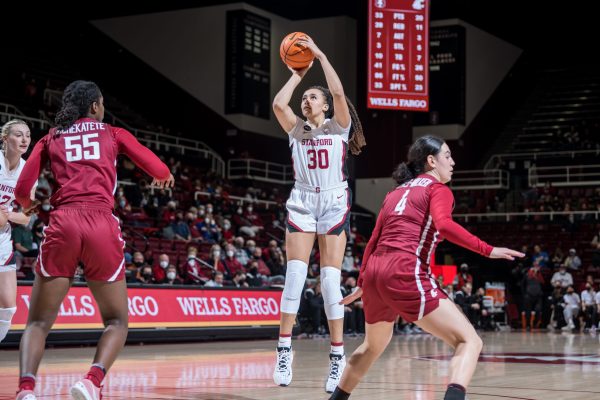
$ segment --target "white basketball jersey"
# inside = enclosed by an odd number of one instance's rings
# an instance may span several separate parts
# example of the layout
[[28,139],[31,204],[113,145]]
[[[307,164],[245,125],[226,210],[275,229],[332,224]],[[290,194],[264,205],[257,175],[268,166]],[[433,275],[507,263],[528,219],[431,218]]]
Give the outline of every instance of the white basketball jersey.
[[295,180],[302,184],[314,187],[326,188],[337,185],[347,180],[348,176],[346,162],[350,125],[344,129],[333,119],[326,119],[320,127],[313,129],[308,123],[297,117],[296,125],[289,133],[289,143],[292,154],[292,160]]
[[[25,164],[25,160],[21,158],[18,167],[12,171],[8,171],[7,164],[5,161],[4,153],[0,150],[0,204],[8,209],[9,212],[13,210],[13,201],[15,200],[14,191],[20,174]],[[0,228],[0,249],[11,243],[11,227],[9,222],[4,227]]]

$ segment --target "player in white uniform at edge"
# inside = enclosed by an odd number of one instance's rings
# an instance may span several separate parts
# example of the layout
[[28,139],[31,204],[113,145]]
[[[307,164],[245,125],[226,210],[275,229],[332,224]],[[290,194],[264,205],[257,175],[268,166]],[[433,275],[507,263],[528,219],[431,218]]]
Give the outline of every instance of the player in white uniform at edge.
[[286,204],[288,213],[286,239],[287,266],[285,285],[281,301],[281,321],[276,364],[273,376],[276,385],[285,386],[291,384],[293,355],[291,345],[291,333],[299,307],[303,288],[307,274],[309,259],[316,235],[320,253],[320,271],[322,294],[330,331],[331,345],[329,374],[325,386],[326,392],[331,393],[336,388],[346,363],[343,346],[343,328],[344,306],[338,303],[343,299],[340,289],[342,264],[348,233],[351,202],[351,193],[347,183],[346,159],[348,147],[355,156],[365,144],[362,127],[355,110],[344,94],[343,87],[334,69],[325,55],[311,39],[307,38],[298,43],[311,49],[321,65],[326,78],[328,89],[318,86],[309,88],[302,96],[301,109],[306,121],[297,116],[289,105],[293,92],[312,65],[300,70],[292,70],[292,76],[275,97],[273,107],[277,119],[284,131],[288,133],[295,178],[295,185]]
[[24,121],[15,119],[4,124],[1,131],[0,170],[0,342],[6,337],[11,325],[12,318],[16,311],[16,265],[11,236],[11,223],[22,224],[29,224],[30,217],[20,212],[13,212],[14,191],[18,178],[26,161],[20,157],[26,153],[31,142],[30,129]]

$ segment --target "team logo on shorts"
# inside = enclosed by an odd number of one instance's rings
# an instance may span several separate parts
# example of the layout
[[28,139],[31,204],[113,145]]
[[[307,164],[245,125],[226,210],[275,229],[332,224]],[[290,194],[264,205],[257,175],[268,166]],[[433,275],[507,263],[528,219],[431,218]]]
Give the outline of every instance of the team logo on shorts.
[[306,124],[303,127],[304,131],[308,131],[307,132],[312,130],[311,126],[310,126]]
[[438,296],[438,292],[437,289],[433,289],[430,291],[431,297],[435,298]]

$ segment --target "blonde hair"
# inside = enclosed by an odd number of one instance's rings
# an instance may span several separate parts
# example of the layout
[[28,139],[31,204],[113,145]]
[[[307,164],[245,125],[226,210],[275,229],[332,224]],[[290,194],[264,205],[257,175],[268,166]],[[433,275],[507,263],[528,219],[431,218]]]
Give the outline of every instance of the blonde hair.
[[20,119],[12,119],[4,124],[2,127],[1,132],[1,137],[0,150],[4,151],[5,152],[6,151],[5,146],[5,142],[10,132],[11,127],[12,127],[16,125],[24,125],[28,127],[29,127],[27,123],[24,121]]

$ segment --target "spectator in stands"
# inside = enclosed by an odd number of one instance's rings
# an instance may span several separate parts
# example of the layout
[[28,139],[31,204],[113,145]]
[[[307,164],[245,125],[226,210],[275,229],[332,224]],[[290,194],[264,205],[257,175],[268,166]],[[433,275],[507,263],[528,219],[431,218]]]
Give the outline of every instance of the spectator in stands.
[[221,229],[222,237],[222,238],[229,242],[233,241],[234,235],[234,234],[231,229],[232,227],[231,223],[229,219],[223,219],[222,230]]
[[171,265],[169,257],[167,254],[164,253],[159,255],[158,260],[158,265],[153,265],[153,273],[154,281],[158,283],[163,283],[166,279],[166,274],[168,269]]
[[[361,299],[359,299],[350,304],[344,306],[345,313],[344,322],[344,332],[347,334],[355,334],[360,332],[364,332],[364,318],[363,303]],[[353,277],[348,277],[341,289],[344,297],[353,293],[357,290],[357,280]]]
[[470,283],[472,288],[473,281],[473,277],[469,272],[469,268],[467,263],[461,263],[459,272],[455,277],[453,283],[454,287],[459,289],[464,287],[466,283]]
[[130,215],[132,210],[131,206],[128,202],[126,197],[123,195],[116,198],[115,210],[119,216],[121,218],[125,219]]
[[12,239],[16,257],[37,257],[38,253],[38,245],[34,242],[33,237],[33,233],[27,226],[18,224],[14,227],[12,231]]
[[256,243],[254,240],[248,239],[245,244],[245,250],[248,256],[248,258],[251,258],[256,248]]
[[141,252],[137,251],[133,253],[133,263],[127,268],[130,272],[128,275],[126,272],[127,282],[129,283],[133,283],[137,282],[143,268],[147,265],[145,261],[144,256]]
[[155,283],[155,281],[153,277],[153,273],[151,265],[145,264],[141,270],[138,270],[139,274],[137,278],[138,282],[146,284],[151,284]]
[[253,254],[251,256],[251,262],[256,262],[257,272],[259,274],[263,276],[267,277],[271,275],[271,272],[269,268],[264,261],[263,262],[262,255],[263,253],[261,248],[257,246],[254,250]]
[[563,306],[563,289],[560,281],[556,281],[553,285],[553,292],[549,298],[550,306],[551,310],[552,310],[548,327],[549,331],[559,327],[563,324],[564,319]]
[[554,287],[558,283],[562,288],[566,288],[569,286],[573,285],[573,278],[571,273],[567,272],[565,263],[559,267],[559,271],[554,273],[551,279],[551,283]]
[[37,218],[43,221],[46,226],[49,224],[49,220],[50,212],[52,209],[51,203],[49,198],[43,198],[40,207],[40,209],[37,215]]
[[193,284],[202,284],[208,280],[208,272],[202,270],[206,268],[200,264],[197,258],[197,254],[198,252],[197,248],[193,246],[189,246],[187,250],[187,255],[186,260],[180,268],[183,271],[186,278],[186,283]]
[[258,270],[258,260],[252,259],[247,266],[246,281],[250,287],[258,287],[262,286],[264,282],[268,279],[268,277],[259,273]]
[[222,261],[222,250],[219,244],[214,244],[211,248],[207,260],[204,261],[212,267],[212,271],[213,272],[209,271],[210,274],[209,276],[210,278],[215,271],[225,272],[225,267]]
[[585,289],[581,293],[581,315],[583,320],[585,321],[583,326],[586,329],[595,328],[594,323],[596,320],[597,309],[596,304],[596,293],[594,290],[593,286],[590,282],[586,282]]
[[170,264],[167,268],[166,271],[166,275],[165,280],[161,283],[168,285],[179,285],[183,284],[183,281],[178,277],[177,273],[177,269],[174,265]]
[[366,238],[359,232],[356,226],[352,226],[348,243],[350,243],[355,247],[360,249],[364,249],[365,245],[366,247],[367,242]]
[[271,249],[270,254],[270,260],[266,263],[271,272],[271,276],[285,275],[286,271],[286,265],[284,256],[282,250],[278,247],[274,249]]
[[248,253],[244,247],[244,238],[240,236],[236,237],[233,243],[235,253],[235,257],[238,262],[243,266],[244,266],[248,263],[249,259]]
[[560,247],[557,247],[554,253],[551,262],[552,260],[552,266],[553,268],[557,268],[562,264],[564,263],[564,257],[565,259],[564,253]]
[[249,287],[249,285],[246,281],[246,273],[242,270],[237,270],[232,279],[232,285],[235,287],[239,288],[243,287],[245,288]]
[[319,280],[317,280],[313,287],[309,286],[303,291],[303,298],[304,308],[312,326],[312,333],[319,334],[325,333],[325,328],[322,323],[322,315],[324,308],[324,302],[321,290],[321,284]]
[[205,219],[205,225],[202,229],[201,233],[202,233],[203,240],[207,243],[213,244],[219,242],[221,238],[221,230],[216,223],[215,219],[212,217],[212,213]]
[[169,226],[174,223],[176,222],[176,202],[172,200],[171,200],[167,202],[166,207],[163,211],[162,218],[163,224],[167,226]]
[[[543,296],[543,291],[544,279],[540,270],[540,265],[538,261],[534,261],[532,266],[523,277],[522,286],[524,305],[521,317],[522,328],[527,330],[527,321],[529,321],[529,328],[532,329],[539,326],[541,322],[541,316]],[[539,318],[536,325],[536,317],[540,317]]]
[[346,246],[345,254],[342,263],[342,271],[343,271],[347,273],[356,272],[359,270],[358,269],[355,264],[353,255],[352,248],[351,246]]
[[226,256],[223,261],[224,267],[225,265],[226,274],[229,279],[232,279],[238,271],[244,271],[244,266],[237,260],[235,256],[236,252],[236,248],[232,245],[228,244],[226,248]]
[[563,311],[565,322],[568,324],[564,327],[562,329],[566,331],[572,331],[575,327],[574,320],[578,315],[581,308],[581,302],[578,294],[574,290],[573,285],[568,285],[566,293],[563,297]]
[[547,252],[541,248],[540,244],[535,244],[532,257],[532,262],[535,264],[537,261],[538,267],[544,268],[548,267],[549,260],[549,256]]
[[208,281],[204,284],[204,287],[223,287],[224,278],[224,274],[222,272],[218,271],[214,273],[214,278]]
[[471,323],[475,326],[477,325],[481,311],[481,307],[476,298],[472,294],[472,283],[466,282],[461,290],[457,291],[455,294],[454,300],[456,304],[463,312],[467,317]]
[[580,258],[579,257],[576,252],[576,249],[572,248],[571,248],[568,255],[565,260],[563,264],[566,268],[576,271],[580,269],[582,263]]
[[43,169],[39,176],[38,180],[38,184],[36,187],[36,197],[41,198],[47,198],[49,199],[52,194],[52,187],[50,183],[52,179],[52,174],[50,170]]
[[267,262],[271,259],[271,255],[272,251],[276,250],[279,246],[278,247],[278,242],[273,239],[268,242],[268,247],[266,247],[261,251],[263,252],[262,257],[265,262]]
[[189,228],[183,216],[183,211],[177,210],[175,217],[175,221],[171,223],[171,228],[174,234],[174,238],[177,240],[185,241],[189,242],[191,239],[191,233]]

